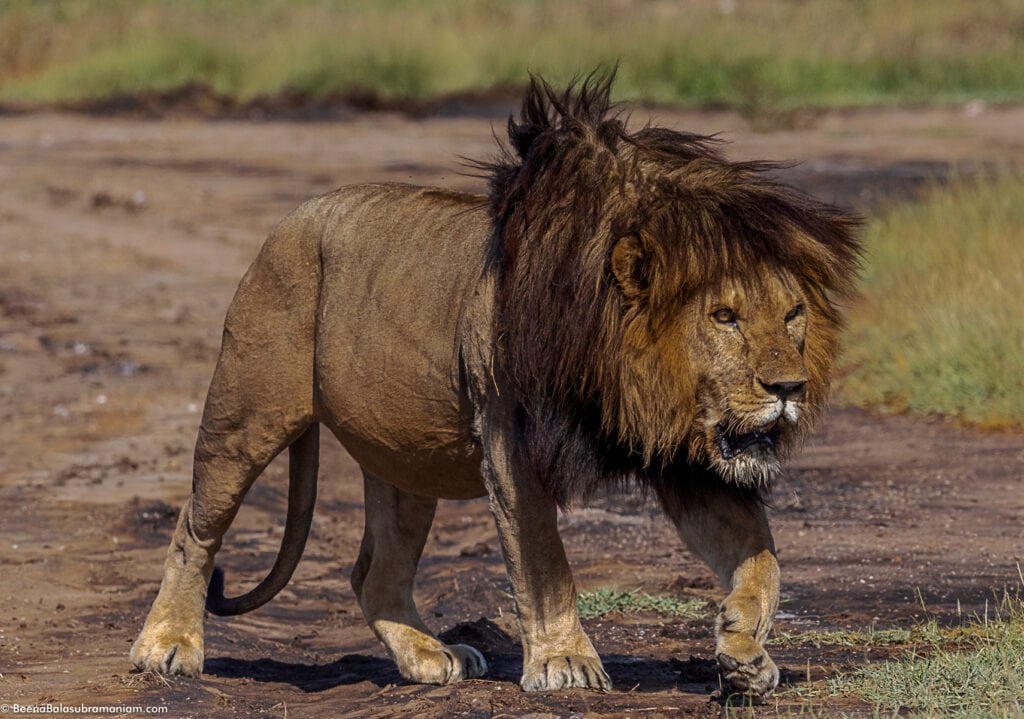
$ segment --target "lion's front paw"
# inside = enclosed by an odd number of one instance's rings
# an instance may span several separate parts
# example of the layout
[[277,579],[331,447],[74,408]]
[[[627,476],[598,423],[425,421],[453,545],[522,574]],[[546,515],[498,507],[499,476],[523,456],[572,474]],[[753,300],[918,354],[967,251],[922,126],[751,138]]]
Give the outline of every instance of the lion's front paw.
[[204,657],[202,633],[175,631],[163,624],[152,627],[145,626],[131,649],[130,657],[135,667],[143,671],[150,671],[170,675],[199,676],[202,672]]
[[598,657],[575,655],[565,656],[559,655],[536,661],[525,667],[520,684],[525,691],[537,691],[570,688],[588,688],[606,691],[611,689],[611,682]]
[[448,645],[435,642],[440,648],[422,649],[411,653],[398,662],[400,672],[407,680],[418,683],[445,685],[484,675],[487,670],[487,664],[481,653],[471,646],[462,644]]
[[718,662],[724,671],[724,676],[734,690],[761,699],[768,697],[778,684],[780,675],[777,667],[767,653],[753,638],[735,636],[729,641],[723,642],[717,655]]

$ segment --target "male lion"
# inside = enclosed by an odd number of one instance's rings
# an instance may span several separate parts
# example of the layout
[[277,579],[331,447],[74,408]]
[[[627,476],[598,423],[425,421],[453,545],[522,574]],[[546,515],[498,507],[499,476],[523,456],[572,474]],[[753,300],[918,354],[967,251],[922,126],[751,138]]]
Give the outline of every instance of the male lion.
[[[857,265],[856,220],[764,176],[770,164],[726,162],[708,138],[648,127],[631,134],[609,108],[610,78],[591,79],[562,93],[534,78],[499,159],[491,165],[488,197],[393,184],[347,187],[303,204],[273,232],[243,279],[227,314],[220,357],[209,391],[195,450],[193,488],[171,541],[161,589],[130,655],[138,669],[194,675],[202,671],[204,605],[217,615],[244,613],[268,601],[287,583],[300,557],[313,513],[320,423],[334,433],[364,471],[366,527],[351,581],[368,623],[409,681],[446,684],[485,673],[485,659],[471,646],[442,644],[421,619],[412,600],[414,574],[438,500],[489,496],[516,603],[524,655],[522,688],[610,688],[610,680],[576,613],[574,583],[557,529],[556,510],[611,486],[633,482],[656,495],[686,544],[714,570],[729,590],[716,619],[716,656],[734,689],[765,697],[778,684],[778,670],[763,648],[778,602],[780,574],[761,496],[783,457],[806,431],[825,402],[840,321],[831,296],[847,289]],[[285,537],[273,570],[255,590],[227,600],[213,558],[251,483],[283,448],[290,447],[290,492]]]

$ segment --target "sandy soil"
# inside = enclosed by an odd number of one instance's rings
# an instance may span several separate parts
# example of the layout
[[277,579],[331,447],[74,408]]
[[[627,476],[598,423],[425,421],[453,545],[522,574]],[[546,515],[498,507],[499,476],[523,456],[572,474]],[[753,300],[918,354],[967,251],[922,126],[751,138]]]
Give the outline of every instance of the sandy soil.
[[[676,620],[654,614],[614,615],[586,622],[617,691],[523,694],[516,685],[520,665],[512,609],[492,522],[482,501],[443,503],[421,567],[417,601],[432,627],[481,647],[493,668],[490,678],[442,688],[405,685],[365,626],[347,581],[361,532],[360,487],[355,466],[336,444],[325,443],[318,509],[306,555],[292,583],[272,604],[248,616],[208,620],[206,676],[198,681],[132,674],[126,654],[159,584],[162,560],[178,507],[187,496],[192,442],[220,338],[220,323],[235,285],[271,226],[302,199],[352,181],[397,180],[479,190],[483,182],[463,174],[458,157],[489,157],[504,118],[471,116],[413,119],[391,114],[358,114],[330,123],[206,121],[184,117],[157,121],[30,113],[0,120],[0,703],[167,706],[172,717],[719,716],[710,620]],[[986,609],[1003,587],[1018,585],[1024,551],[1024,436],[963,430],[947,422],[837,410],[777,485],[773,510],[785,598],[778,625],[783,631],[906,626],[931,613],[949,621]],[[736,115],[637,110],[633,119],[704,132],[724,131],[733,157],[801,160],[786,177],[825,198],[870,208],[956,170],[971,172],[1024,158],[1024,108],[877,110],[816,116],[799,129],[755,132]],[[565,515],[563,536],[581,589],[606,585],[716,600],[724,595],[653,509],[627,497]],[[277,551],[285,497],[284,469],[276,463],[252,491],[220,555],[232,593],[261,577]],[[798,711],[798,687],[889,655],[891,649],[775,647],[786,685],[762,714]],[[871,710],[842,698],[817,701],[819,712]]]

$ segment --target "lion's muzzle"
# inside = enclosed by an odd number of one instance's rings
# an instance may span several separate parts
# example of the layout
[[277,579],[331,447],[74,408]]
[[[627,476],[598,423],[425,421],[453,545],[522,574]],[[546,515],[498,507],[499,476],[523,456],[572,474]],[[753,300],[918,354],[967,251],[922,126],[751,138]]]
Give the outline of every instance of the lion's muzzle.
[[780,433],[780,420],[776,419],[767,424],[748,432],[735,432],[720,424],[715,427],[715,443],[723,459],[730,460],[754,447],[758,447],[774,453],[777,445]]

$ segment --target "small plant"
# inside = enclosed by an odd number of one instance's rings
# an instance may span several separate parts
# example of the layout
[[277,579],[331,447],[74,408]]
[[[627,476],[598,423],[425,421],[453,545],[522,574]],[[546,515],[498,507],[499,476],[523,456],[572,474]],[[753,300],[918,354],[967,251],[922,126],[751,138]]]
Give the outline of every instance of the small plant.
[[635,590],[621,591],[606,586],[593,590],[579,592],[577,598],[577,608],[581,618],[588,619],[599,617],[615,611],[625,613],[648,612],[693,618],[705,617],[708,613],[708,603],[700,599],[680,599],[664,596],[656,596]]

